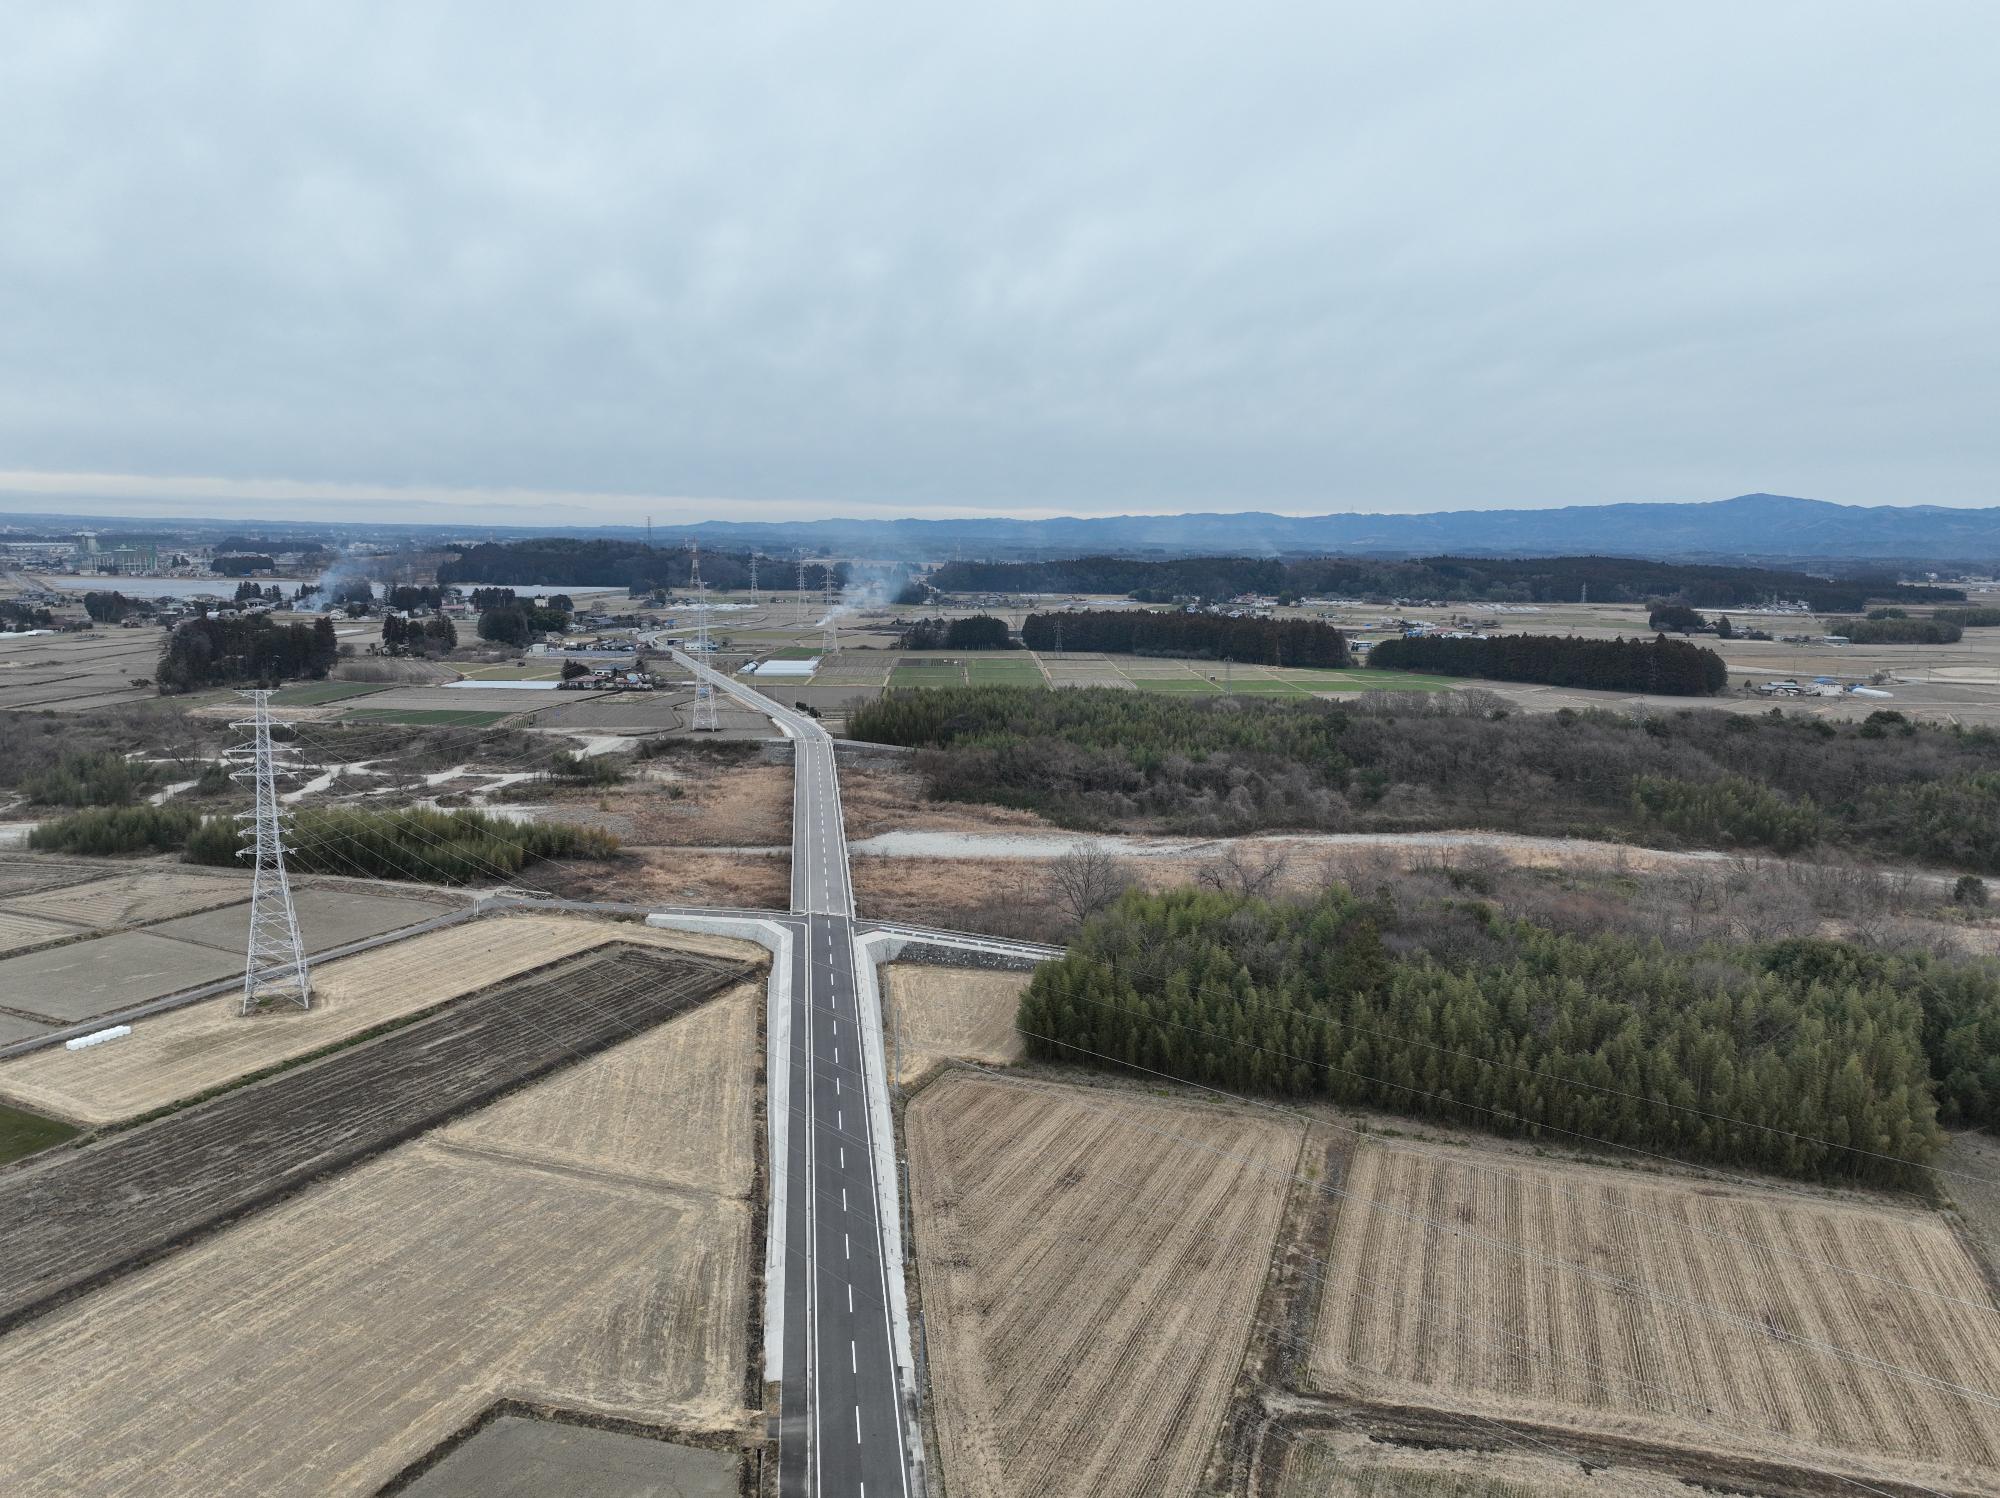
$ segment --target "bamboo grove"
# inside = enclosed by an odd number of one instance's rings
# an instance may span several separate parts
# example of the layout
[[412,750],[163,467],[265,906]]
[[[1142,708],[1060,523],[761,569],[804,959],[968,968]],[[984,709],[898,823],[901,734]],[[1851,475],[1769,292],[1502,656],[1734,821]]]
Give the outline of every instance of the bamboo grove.
[[1568,1145],[1605,1144],[1799,1176],[1910,1184],[1944,1142],[1939,1121],[1986,1124],[2000,1111],[2000,976],[1991,962],[1944,963],[1916,954],[1866,953],[1820,940],[1676,953],[1627,935],[1565,936],[1485,911],[1488,941],[1478,953],[1432,954],[1419,927],[1396,929],[1393,911],[1334,887],[1314,900],[1280,903],[1202,890],[1131,896],[1087,926],[1064,958],[1041,967],[1020,1002],[1018,1025],[1033,1056],[1048,1061],[1132,1067],[1222,1089],[1383,1109]]

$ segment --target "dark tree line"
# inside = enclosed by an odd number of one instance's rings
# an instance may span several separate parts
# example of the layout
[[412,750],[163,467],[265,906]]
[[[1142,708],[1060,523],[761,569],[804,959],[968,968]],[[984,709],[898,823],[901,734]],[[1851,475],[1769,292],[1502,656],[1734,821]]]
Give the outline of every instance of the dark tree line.
[[1965,608],[1943,608],[1935,610],[1932,617],[1940,622],[1957,625],[1963,628],[2000,626],[2000,607],[1969,607]]
[[1857,644],[1955,644],[1962,639],[1962,627],[1959,623],[1939,618],[1915,619],[1904,617],[1869,618],[1831,618],[1826,621],[1829,634],[1842,636]]
[[1487,913],[1484,940],[1469,951],[1429,951],[1426,925],[1397,926],[1394,910],[1335,889],[1312,901],[1277,903],[1202,890],[1129,897],[1085,928],[1064,958],[1039,968],[1017,1011],[1032,1056],[1093,1066],[1103,1058],[1229,1090],[1376,1107],[1572,1145],[1582,1136],[1698,1160],[1812,1177],[1909,1184],[1945,1142],[1937,1121],[1941,1092],[1954,1119],[1994,1122],[2000,1074],[1980,1048],[2000,1037],[2000,978],[1992,964],[1960,965],[1941,977],[1923,957],[1883,957],[1817,941],[1675,953],[1622,935],[1568,936]]
[[1817,611],[1862,609],[1872,599],[1911,602],[1963,602],[1963,590],[1903,583],[1886,576],[1823,577],[1795,571],[1586,556],[1519,559],[1436,557],[1413,560],[1325,557],[1291,559],[1219,557],[1142,560],[1096,556],[1049,562],[953,562],[935,571],[929,581],[946,592],[1093,593],[1143,595],[1147,601],[1229,598],[1243,594],[1359,596],[1378,599],[1431,598],[1502,602],[1576,602],[1587,588],[1591,601],[1633,603],[1669,598],[1699,607],[1736,607],[1773,598],[1802,599]]
[[443,654],[456,647],[458,641],[455,627],[451,619],[440,616],[423,619],[405,619],[391,613],[383,619],[382,644],[387,653],[420,655]]
[[128,597],[115,591],[89,591],[84,594],[83,602],[87,616],[97,623],[117,623],[130,616],[150,616],[153,606],[147,601]]
[[486,608],[479,617],[478,634],[481,639],[518,648],[530,644],[540,633],[564,631],[568,626],[570,614],[562,609],[515,603]]
[[442,607],[445,591],[442,586],[432,586],[399,584],[390,587],[386,605],[391,609],[405,612],[422,609],[436,610]]
[[211,571],[222,576],[244,577],[254,572],[275,570],[276,564],[274,558],[268,555],[230,555],[215,557],[210,564]]
[[13,600],[0,600],[0,630],[48,629],[54,627],[54,617],[48,609],[28,606]]
[[1016,648],[1005,621],[985,614],[966,618],[951,619],[935,618],[910,621],[902,631],[901,648],[916,651],[947,650],[997,650]]
[[[588,540],[560,537],[471,545],[438,567],[438,582],[447,585],[530,582],[550,586],[622,586],[633,594],[688,588],[693,555],[687,547],[655,548],[636,541]],[[748,588],[751,552],[703,551],[699,559],[704,582],[713,589],[739,590]],[[766,592],[794,591],[799,576],[795,559],[758,555],[758,586]],[[826,587],[829,565],[811,560],[806,565],[806,588],[816,592]],[[835,589],[846,587],[848,568],[844,562],[830,565]]]
[[1178,611],[1128,609],[1028,615],[1020,636],[1028,649],[1117,653],[1236,661],[1290,667],[1343,667],[1351,663],[1345,636],[1332,626],[1313,620],[1244,617]]
[[234,594],[234,599],[237,603],[258,602],[281,603],[284,599],[283,588],[276,584],[272,584],[267,587],[252,581],[246,580],[239,583]]
[[1141,829],[1215,835],[1277,829],[1420,831],[1459,826],[1742,848],[1796,848],[1814,844],[2000,874],[2000,735],[1989,729],[1874,723],[1836,725],[1813,716],[1685,710],[1643,717],[1605,711],[1510,714],[1482,694],[1377,695],[1352,703],[1166,695],[1098,688],[965,687],[893,690],[849,715],[850,737],[918,748],[917,764],[933,797],[1027,807],[1080,830]]
[[1600,640],[1573,636],[1505,635],[1488,638],[1414,637],[1383,641],[1369,653],[1368,664],[1375,668],[1613,691],[1687,696],[1716,694],[1728,685],[1726,664],[1714,652],[1680,640]]
[[295,678],[324,678],[338,656],[338,644],[331,620],[323,617],[311,623],[275,624],[267,614],[235,619],[196,619],[180,624],[169,637],[154,676],[161,694],[185,693],[209,687],[272,684]]

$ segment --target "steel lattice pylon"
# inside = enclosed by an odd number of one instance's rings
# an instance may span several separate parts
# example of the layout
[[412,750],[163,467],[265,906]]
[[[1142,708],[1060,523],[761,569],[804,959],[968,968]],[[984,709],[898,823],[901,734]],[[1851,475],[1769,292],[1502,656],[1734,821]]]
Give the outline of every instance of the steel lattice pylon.
[[254,718],[231,725],[253,730],[253,740],[230,751],[230,758],[251,768],[236,771],[236,778],[254,781],[255,811],[238,817],[251,823],[248,845],[237,856],[255,858],[255,868],[241,1012],[247,1015],[275,1005],[291,1004],[310,1009],[312,988],[286,871],[283,818],[276,788],[276,756],[293,751],[273,749],[268,689],[249,692],[255,707]]
[[[696,660],[704,667],[710,666],[712,647],[709,635],[708,607],[699,571],[698,544],[691,546],[691,587],[696,596],[695,608],[697,624],[694,652]],[[695,698],[690,729],[696,732],[720,731],[713,687],[706,678],[697,676]]]
[[838,650],[838,633],[835,621],[835,613],[837,606],[837,597],[833,581],[833,570],[830,564],[824,570],[824,592],[823,603],[825,610],[822,622],[822,635],[821,652],[823,657],[830,659]]

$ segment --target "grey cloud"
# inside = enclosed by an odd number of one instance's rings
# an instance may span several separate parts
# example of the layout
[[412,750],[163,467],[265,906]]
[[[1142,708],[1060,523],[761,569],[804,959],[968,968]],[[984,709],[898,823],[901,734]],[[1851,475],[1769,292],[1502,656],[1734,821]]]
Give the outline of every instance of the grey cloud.
[[0,468],[785,501],[831,509],[1392,509],[1716,496],[1759,488],[1861,501],[1989,502],[2000,441],[2000,209],[1991,190],[2000,120],[1988,73],[2000,22],[1986,5],[1520,5],[1033,3],[994,6],[16,5],[0,16]]

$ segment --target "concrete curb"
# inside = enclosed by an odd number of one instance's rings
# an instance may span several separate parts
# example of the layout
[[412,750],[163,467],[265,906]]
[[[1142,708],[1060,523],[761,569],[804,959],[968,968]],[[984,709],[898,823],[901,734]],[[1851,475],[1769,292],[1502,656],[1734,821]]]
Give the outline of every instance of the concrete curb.
[[894,1354],[911,1424],[905,1438],[918,1493],[926,1491],[920,1404],[908,1302],[899,1176],[877,967],[880,963],[892,960],[905,944],[901,937],[880,933],[855,935],[853,947],[856,994],[868,1064],[864,1071],[871,1128],[872,1164],[876,1178],[878,1203],[887,1205],[878,1222],[883,1248]]
[[767,1383],[782,1378],[786,1268],[785,1207],[787,1203],[792,979],[794,934],[788,926],[773,920],[653,913],[644,923],[656,928],[742,937],[759,943],[772,953],[771,975],[767,987],[766,1026],[767,1051],[766,1076],[767,1151],[771,1208],[767,1213],[764,1317],[764,1378]]

